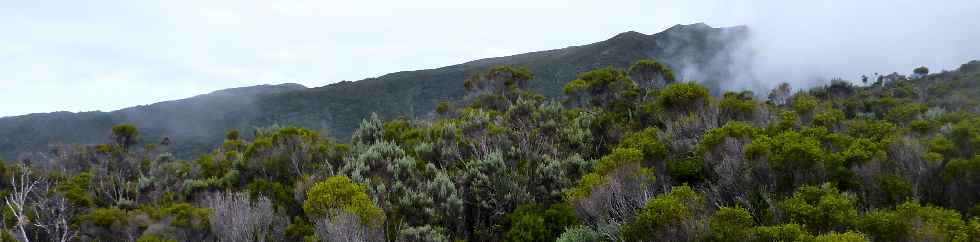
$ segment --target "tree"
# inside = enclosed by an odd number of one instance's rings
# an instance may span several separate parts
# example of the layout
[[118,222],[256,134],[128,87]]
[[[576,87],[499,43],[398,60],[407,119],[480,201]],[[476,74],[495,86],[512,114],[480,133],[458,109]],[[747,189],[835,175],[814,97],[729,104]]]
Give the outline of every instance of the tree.
[[923,66],[921,66],[914,69],[913,72],[917,77],[923,77],[929,73],[930,71],[927,67]]
[[364,185],[355,183],[345,176],[332,176],[323,181],[315,183],[307,192],[306,200],[303,205],[304,210],[316,223],[316,234],[318,238],[328,241],[379,241],[384,238],[383,225],[385,218],[384,211],[376,206],[366,192]]
[[555,204],[550,206],[546,206],[534,204],[530,204],[521,206],[509,215],[510,228],[506,233],[506,239],[509,241],[555,241],[566,228],[576,224],[578,220],[572,209],[562,204]]
[[710,95],[708,89],[701,85],[694,82],[689,82],[685,83],[675,83],[668,86],[662,90],[657,100],[658,104],[669,110],[690,110],[699,108],[707,104]]
[[112,127],[112,138],[116,144],[124,149],[128,150],[130,147],[138,142],[139,132],[135,126],[131,124],[120,124]]
[[839,192],[836,188],[828,184],[825,184],[819,187],[813,186],[805,186],[801,187],[794,193],[792,197],[780,203],[780,207],[791,222],[802,224],[813,232],[843,231],[854,226],[858,218],[856,207],[857,202],[852,194]]
[[751,235],[751,231],[754,221],[748,210],[740,207],[722,207],[710,218],[709,223],[708,241],[715,241],[720,242],[724,241],[733,242],[738,242],[747,241]]
[[382,210],[376,207],[371,199],[365,191],[364,185],[353,183],[350,179],[345,176],[332,176],[323,181],[315,183],[307,192],[306,199],[302,207],[306,213],[315,218],[330,218],[343,212],[357,216],[359,221],[367,225],[378,226],[384,219],[384,214]]
[[41,187],[46,185],[47,181],[42,178],[38,179],[32,177],[30,168],[21,164],[18,168],[19,175],[11,176],[11,190],[5,199],[5,203],[16,220],[14,227],[19,231],[21,239],[25,241],[30,241],[27,233],[28,228],[31,224],[31,220],[28,213],[32,205],[36,202],[32,193]]
[[636,62],[629,67],[628,72],[630,77],[639,84],[640,87],[645,89],[652,88],[661,88],[677,80],[676,79],[672,70],[664,64],[655,60],[643,59]]
[[595,107],[602,107],[609,111],[618,112],[625,112],[632,107],[634,103],[639,96],[639,90],[633,80],[632,81],[624,70],[608,67],[590,71],[580,74],[578,78],[567,84],[564,88],[565,94],[570,96],[573,101],[580,102],[583,100]]
[[789,100],[790,94],[791,96],[792,89],[789,84],[784,82],[785,83],[781,83],[769,93],[768,98],[771,104],[778,106],[785,105]]
[[703,197],[688,186],[679,186],[672,189],[669,193],[658,195],[647,202],[641,213],[637,215],[634,221],[624,226],[622,233],[626,241],[694,241],[698,232],[696,227],[699,222],[693,221],[703,208]]
[[464,86],[468,91],[479,92],[484,91],[499,94],[504,94],[509,91],[519,89],[527,89],[530,80],[534,79],[533,73],[528,69],[523,67],[501,66],[496,66],[484,73],[479,73],[472,76],[468,79],[464,81]]

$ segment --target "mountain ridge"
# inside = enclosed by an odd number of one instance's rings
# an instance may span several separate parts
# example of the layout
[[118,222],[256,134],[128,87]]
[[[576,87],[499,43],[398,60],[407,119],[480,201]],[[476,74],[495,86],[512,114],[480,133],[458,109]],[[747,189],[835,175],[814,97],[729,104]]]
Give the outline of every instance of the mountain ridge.
[[[649,35],[634,31],[627,31],[597,43],[497,57],[485,58],[437,68],[396,72],[357,81],[344,81],[319,87],[307,88],[297,84],[264,85],[226,89],[189,98],[136,106],[109,112],[59,113],[53,117],[37,114],[0,118],[0,137],[34,137],[29,142],[0,138],[0,157],[15,158],[23,153],[43,151],[52,144],[87,143],[105,142],[90,137],[108,137],[108,127],[120,123],[132,123],[141,129],[143,143],[154,143],[164,138],[171,140],[174,153],[183,156],[206,152],[198,147],[214,147],[221,142],[215,138],[233,128],[248,132],[251,128],[273,125],[296,125],[322,132],[345,142],[362,119],[375,112],[386,118],[424,115],[431,112],[438,102],[458,100],[464,96],[462,81],[474,73],[499,65],[525,66],[536,74],[530,88],[547,96],[561,96],[561,87],[582,72],[608,66],[623,68],[638,59],[655,58],[676,70],[682,80],[696,79],[718,91],[719,83],[733,76],[728,66],[734,61],[729,53],[743,44],[748,35],[748,28],[744,26],[714,28],[702,23],[686,25],[676,25],[661,32]],[[247,90],[261,87],[279,90],[251,94]],[[204,105],[193,102],[207,100]],[[42,126],[56,127],[51,130]]]

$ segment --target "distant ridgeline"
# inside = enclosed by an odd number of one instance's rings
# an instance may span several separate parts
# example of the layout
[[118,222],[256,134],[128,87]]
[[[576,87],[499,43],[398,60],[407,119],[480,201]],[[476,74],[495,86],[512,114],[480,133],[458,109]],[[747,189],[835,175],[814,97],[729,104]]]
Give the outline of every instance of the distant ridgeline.
[[273,125],[298,126],[320,131],[343,141],[347,141],[358,123],[374,112],[385,118],[402,116],[415,117],[430,114],[439,101],[459,100],[465,95],[460,81],[479,71],[500,65],[525,67],[533,72],[535,79],[530,81],[530,88],[552,98],[560,94],[562,86],[582,72],[608,66],[624,68],[636,60],[647,58],[660,60],[676,71],[679,79],[700,81],[716,91],[719,82],[732,79],[729,67],[735,61],[729,52],[740,47],[748,34],[747,27],[715,28],[700,23],[690,25],[678,25],[656,34],[646,35],[635,32],[625,32],[601,42],[580,46],[479,60],[435,69],[398,72],[354,82],[342,82],[316,88],[305,88],[299,85],[260,86],[232,89],[186,99],[129,108],[108,113],[98,112],[75,113],[63,112],[0,118],[0,157],[13,159],[26,152],[42,152],[48,150],[49,144],[90,143],[104,142],[107,128],[120,123],[131,123],[143,130],[143,142],[157,142],[169,137],[172,151],[180,157],[207,151],[221,142],[220,135],[231,129],[241,130],[249,136],[253,128]]

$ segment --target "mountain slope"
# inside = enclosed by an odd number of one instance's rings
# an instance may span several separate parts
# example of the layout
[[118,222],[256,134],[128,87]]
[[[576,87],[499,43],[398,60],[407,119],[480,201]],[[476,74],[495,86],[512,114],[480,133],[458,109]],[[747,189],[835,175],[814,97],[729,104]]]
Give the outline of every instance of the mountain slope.
[[170,149],[181,157],[204,151],[201,147],[213,147],[219,143],[220,134],[230,129],[240,129],[277,124],[301,126],[320,131],[340,140],[347,140],[361,119],[375,112],[384,117],[425,115],[430,112],[439,101],[460,99],[464,94],[462,81],[471,74],[498,65],[510,65],[528,67],[537,77],[530,82],[533,89],[548,96],[560,95],[561,87],[581,72],[604,66],[626,67],[637,59],[650,58],[661,60],[676,71],[680,78],[686,80],[696,79],[717,90],[718,83],[733,78],[732,63],[738,62],[738,56],[731,54],[741,47],[748,35],[747,27],[715,28],[700,23],[689,25],[677,25],[657,34],[647,35],[636,32],[621,33],[607,40],[587,45],[472,61],[466,63],[434,69],[398,72],[354,82],[343,82],[309,89],[294,85],[255,87],[251,89],[233,89],[187,99],[125,109],[107,113],[100,112],[35,114],[0,119],[0,157],[13,158],[24,152],[43,151],[49,144],[64,143],[98,143],[106,140],[90,140],[89,137],[107,137],[109,128],[116,123],[133,123],[141,129],[144,144],[157,142],[164,137],[169,137],[173,144]]

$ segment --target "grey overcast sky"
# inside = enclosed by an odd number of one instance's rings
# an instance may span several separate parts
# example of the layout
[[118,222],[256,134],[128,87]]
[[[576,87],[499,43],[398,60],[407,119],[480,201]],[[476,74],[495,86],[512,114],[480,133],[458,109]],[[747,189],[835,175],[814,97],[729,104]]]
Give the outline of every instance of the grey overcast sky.
[[229,87],[292,82],[314,87],[344,80],[358,80],[397,71],[433,68],[476,59],[592,43],[629,30],[652,34],[676,24],[703,22],[716,27],[746,24],[757,34],[753,46],[758,53],[753,74],[757,79],[741,86],[764,85],[784,81],[805,85],[817,79],[829,77],[854,78],[864,72],[906,72],[921,64],[936,70],[952,69],[971,59],[980,59],[980,2],[973,0],[925,1],[892,0],[762,1],[734,0],[647,1],[513,0],[477,1],[370,1],[242,1],[238,0],[96,1],[0,0],[0,116],[57,111],[102,111],[187,97]]

